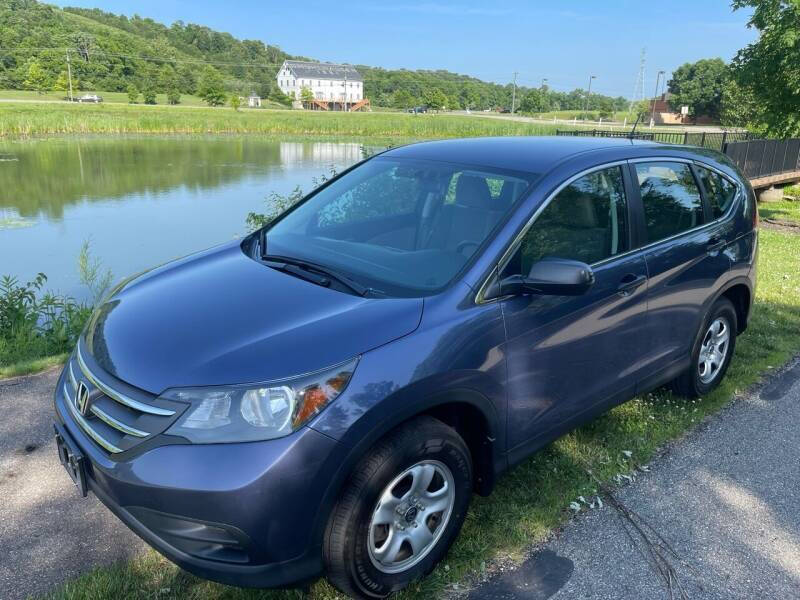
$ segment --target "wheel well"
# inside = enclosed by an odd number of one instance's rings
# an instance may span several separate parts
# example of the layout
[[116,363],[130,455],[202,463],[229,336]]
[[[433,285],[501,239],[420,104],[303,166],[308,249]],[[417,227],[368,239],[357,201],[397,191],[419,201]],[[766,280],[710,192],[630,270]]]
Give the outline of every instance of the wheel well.
[[750,290],[745,284],[737,284],[726,290],[722,296],[728,298],[732,303],[736,311],[737,321],[737,334],[742,333],[747,327],[747,322],[750,306]]
[[488,495],[494,486],[495,478],[493,455],[493,442],[488,422],[485,416],[478,408],[471,404],[463,402],[451,402],[438,405],[422,413],[434,417],[455,429],[465,442],[471,452],[474,472],[474,490],[481,495]]

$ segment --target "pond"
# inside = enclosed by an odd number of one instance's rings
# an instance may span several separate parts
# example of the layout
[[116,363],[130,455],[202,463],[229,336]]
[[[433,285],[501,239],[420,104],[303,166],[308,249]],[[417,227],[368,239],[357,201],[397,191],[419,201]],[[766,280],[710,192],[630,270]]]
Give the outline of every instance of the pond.
[[265,212],[265,200],[270,192],[288,193],[298,184],[305,192],[313,188],[312,180],[333,169],[339,170],[362,159],[362,145],[355,143],[321,142],[292,142],[250,137],[169,137],[99,138],[59,138],[0,143],[0,275],[13,275],[24,283],[43,271],[48,277],[47,289],[83,298],[87,295],[78,278],[77,258],[84,240],[90,240],[92,253],[119,278],[245,234],[245,218],[250,211]]

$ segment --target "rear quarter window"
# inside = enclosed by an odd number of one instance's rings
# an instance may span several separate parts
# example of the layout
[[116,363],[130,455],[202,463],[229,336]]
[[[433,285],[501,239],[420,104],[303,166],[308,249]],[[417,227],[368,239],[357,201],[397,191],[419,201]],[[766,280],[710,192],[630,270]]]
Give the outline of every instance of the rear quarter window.
[[735,184],[726,178],[714,172],[702,167],[696,167],[700,179],[706,192],[714,219],[721,218],[728,210],[736,197],[737,189]]
[[688,164],[664,161],[657,161],[635,164],[644,211],[647,239],[651,243],[695,228],[703,223],[703,207],[700,193],[691,170]]

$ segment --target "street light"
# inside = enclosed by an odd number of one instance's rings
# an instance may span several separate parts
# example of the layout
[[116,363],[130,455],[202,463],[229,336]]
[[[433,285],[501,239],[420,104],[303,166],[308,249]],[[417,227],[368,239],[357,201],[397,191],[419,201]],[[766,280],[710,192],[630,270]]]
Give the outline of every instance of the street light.
[[655,94],[653,100],[651,113],[650,126],[652,128],[654,124],[654,118],[656,102],[658,94],[659,84],[661,76],[665,74],[664,70],[658,72],[657,77],[655,90]]
[[589,96],[590,98],[591,90],[592,80],[596,78],[596,76],[594,75],[590,75],[588,88],[584,109],[584,121],[585,119],[585,114],[588,110]]

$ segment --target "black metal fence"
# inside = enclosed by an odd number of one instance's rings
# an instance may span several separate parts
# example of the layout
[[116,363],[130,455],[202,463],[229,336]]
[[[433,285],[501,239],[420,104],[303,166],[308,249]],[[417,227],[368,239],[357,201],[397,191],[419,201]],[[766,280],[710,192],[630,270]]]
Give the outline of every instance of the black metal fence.
[[637,131],[633,133],[621,130],[617,131],[591,129],[593,130],[557,130],[557,135],[564,136],[581,136],[627,138],[653,141],[662,143],[680,145],[692,145],[722,151],[726,145],[732,142],[739,142],[754,139],[754,135],[748,132],[689,132]]
[[726,144],[723,150],[736,164],[742,171],[748,179],[752,179],[796,171],[800,171],[800,139],[794,138],[783,140],[768,140],[762,139],[730,142]]

